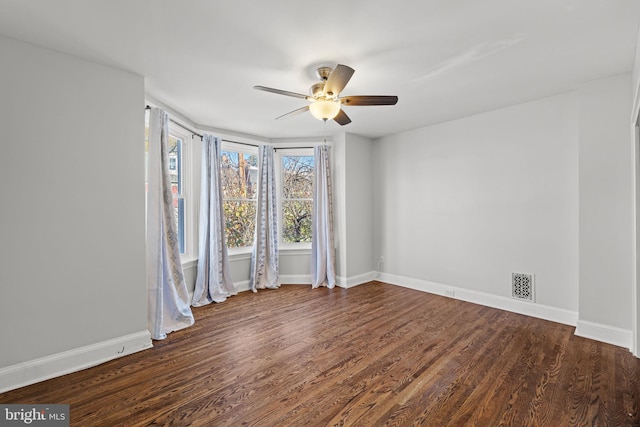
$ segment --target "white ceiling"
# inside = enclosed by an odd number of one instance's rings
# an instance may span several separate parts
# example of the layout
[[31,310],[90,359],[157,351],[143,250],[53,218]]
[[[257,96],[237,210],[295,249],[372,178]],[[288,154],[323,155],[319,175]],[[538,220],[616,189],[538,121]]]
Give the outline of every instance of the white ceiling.
[[[271,138],[311,137],[345,131],[370,137],[378,137],[576,89],[582,82],[632,70],[640,17],[640,0],[403,0],[327,0],[314,2],[297,0],[0,0],[0,34],[144,75],[147,93],[198,124]],[[277,121],[273,118],[305,105],[307,101],[254,90],[253,85],[263,85],[305,94],[315,79],[316,66],[346,64],[357,70],[342,95],[398,95],[397,106],[344,107],[353,122],[344,127],[330,121],[326,126],[308,113]]]

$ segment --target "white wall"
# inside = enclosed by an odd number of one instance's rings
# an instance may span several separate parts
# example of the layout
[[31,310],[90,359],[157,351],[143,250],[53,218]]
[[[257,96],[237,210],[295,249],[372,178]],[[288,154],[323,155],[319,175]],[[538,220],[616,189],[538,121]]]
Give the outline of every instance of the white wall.
[[[631,95],[631,80],[629,74],[593,81],[580,90],[580,136],[579,163],[580,233],[579,237],[580,253],[580,303],[579,322],[589,322],[628,330],[632,330],[632,315],[631,308],[634,261],[633,257],[634,197],[633,147],[630,137]],[[578,334],[584,325],[578,324]]]
[[311,277],[310,273],[311,269],[311,249],[302,249],[300,250],[281,250],[279,256],[280,267],[279,265],[281,283],[286,284],[311,284]]
[[375,256],[385,256],[381,277],[446,287],[504,298],[511,298],[511,272],[535,274],[536,304],[575,314],[578,309],[578,107],[575,94],[565,94],[383,138],[375,142],[373,169],[374,173]]
[[635,240],[635,252],[636,256],[635,261],[635,309],[632,315],[635,321],[634,349],[633,350],[636,356],[640,356],[640,275],[637,268],[640,264],[640,252],[638,249],[638,242],[640,242],[640,218],[638,214],[640,211],[640,129],[636,126],[640,125],[640,31],[639,31],[636,44],[636,51],[634,65],[632,72],[632,93],[634,96],[633,112],[631,118],[632,127],[634,127],[633,134],[634,143],[635,171],[635,225],[636,229]]
[[373,248],[373,236],[374,232],[373,223],[373,170],[372,166],[373,156],[373,145],[371,140],[357,135],[347,134],[346,139],[346,192],[347,196],[345,201],[346,213],[346,224],[347,256],[348,262],[346,272],[348,279],[368,274],[375,270]]
[[636,43],[636,51],[634,65],[632,71],[632,93],[634,101],[633,108],[632,120],[636,120],[640,113],[640,31],[639,31]]
[[150,345],[146,322],[144,207],[144,115],[144,83],[142,77],[0,37],[0,54],[3,64],[0,82],[3,178],[0,190],[3,207],[0,211],[0,345],[0,390],[19,377],[19,382],[29,382],[28,366],[17,369],[1,369],[108,341],[99,357],[103,360],[135,350],[120,348],[122,337],[138,334],[140,348]]
[[[631,74],[625,74],[590,82],[577,91],[383,138],[374,143],[374,214],[376,256],[386,257],[380,278],[400,284],[482,303],[577,325],[576,334],[632,348],[634,277],[634,154],[629,122],[632,100]],[[510,299],[510,272],[535,273],[536,302],[525,306]]]
[[343,286],[342,281],[346,281],[347,274],[347,242],[346,229],[347,225],[346,204],[346,173],[347,169],[346,146],[346,133],[342,132],[333,136],[333,140],[334,144],[332,148],[332,172],[333,186],[332,186],[334,205],[334,235],[336,250],[336,274],[338,277],[338,283]]
[[363,137],[346,133],[342,133],[334,136],[333,161],[332,169],[333,173],[334,218],[336,253],[336,266],[338,283],[342,286],[347,287],[367,282],[375,278],[375,268],[373,245],[373,171],[372,167],[373,151],[372,141]]

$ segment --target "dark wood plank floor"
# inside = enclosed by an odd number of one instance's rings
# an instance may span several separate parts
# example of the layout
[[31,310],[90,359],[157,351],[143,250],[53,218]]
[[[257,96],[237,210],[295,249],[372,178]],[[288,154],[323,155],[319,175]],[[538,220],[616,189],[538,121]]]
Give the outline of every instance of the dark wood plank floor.
[[639,399],[640,362],[625,349],[574,336],[572,327],[376,282],[350,289],[311,289],[307,286],[285,286],[277,290],[240,294],[225,302],[195,309],[196,323],[192,328],[170,334],[166,340],[155,343],[155,348],[78,372],[0,395],[0,403],[70,403],[72,426],[145,426],[149,425],[194,426],[449,426],[640,426]]

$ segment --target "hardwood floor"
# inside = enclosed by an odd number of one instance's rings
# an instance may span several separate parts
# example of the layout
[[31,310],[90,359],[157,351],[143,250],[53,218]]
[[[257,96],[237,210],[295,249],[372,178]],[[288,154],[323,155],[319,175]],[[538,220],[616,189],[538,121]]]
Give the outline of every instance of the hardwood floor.
[[348,289],[312,289],[308,286],[285,286],[277,290],[243,293],[224,302],[194,309],[196,324],[191,328],[170,334],[166,340],[154,343],[155,348],[78,372],[0,395],[0,403],[70,403],[71,425],[84,426],[364,426],[388,425],[399,426],[499,426],[640,426],[640,362],[625,349],[574,336],[572,327],[377,282]]

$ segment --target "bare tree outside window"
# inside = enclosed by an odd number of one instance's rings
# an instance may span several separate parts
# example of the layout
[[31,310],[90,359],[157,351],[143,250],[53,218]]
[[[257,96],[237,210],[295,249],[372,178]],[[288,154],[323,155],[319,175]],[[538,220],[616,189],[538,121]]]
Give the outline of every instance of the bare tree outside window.
[[257,178],[257,155],[234,151],[222,150],[221,155],[221,176],[223,192],[223,204],[225,219],[225,227],[227,246],[231,248],[252,246],[254,234],[256,214]]
[[282,156],[282,163],[282,242],[287,243],[310,243],[312,238],[311,219],[313,202],[313,188],[314,156]]

